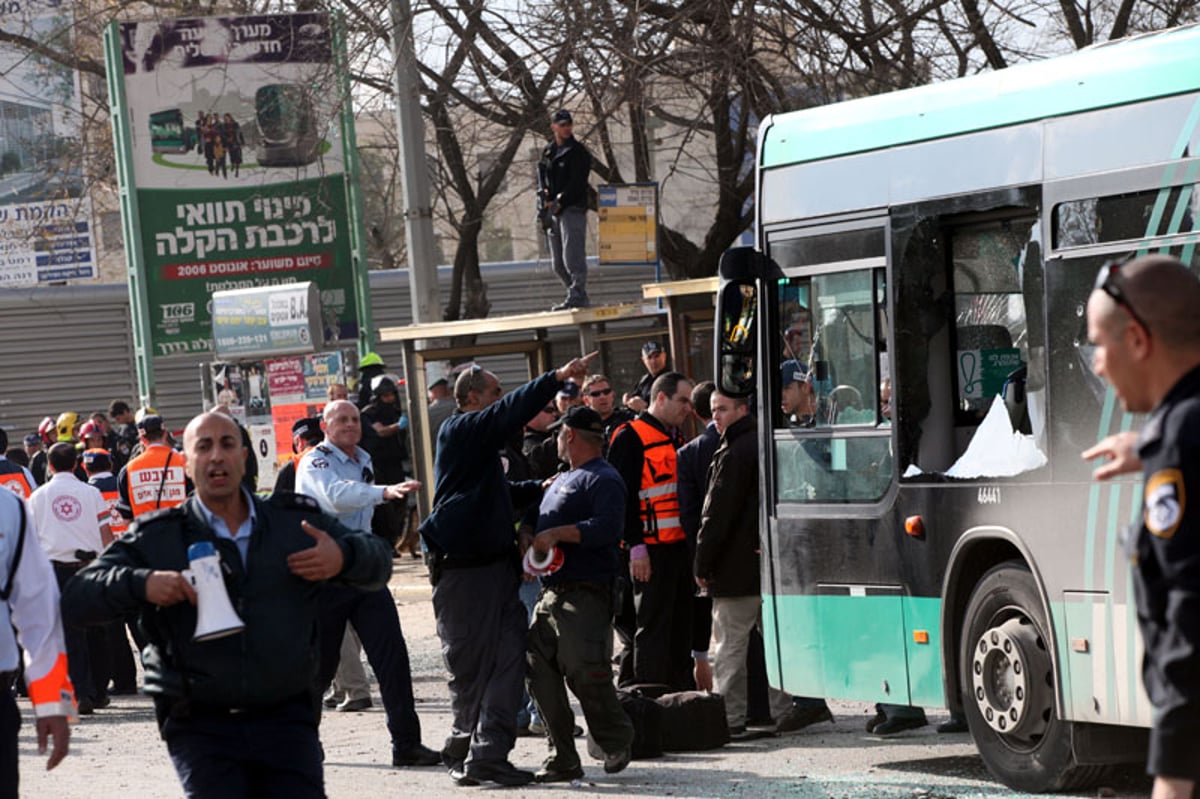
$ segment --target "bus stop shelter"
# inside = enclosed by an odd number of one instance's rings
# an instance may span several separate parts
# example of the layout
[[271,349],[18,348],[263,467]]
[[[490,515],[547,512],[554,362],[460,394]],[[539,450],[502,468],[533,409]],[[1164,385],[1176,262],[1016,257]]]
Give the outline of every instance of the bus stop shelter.
[[418,503],[421,519],[427,515],[432,503],[434,468],[433,437],[429,434],[427,365],[433,362],[470,362],[480,358],[508,355],[524,356],[528,380],[559,364],[550,362],[549,332],[557,328],[574,328],[578,338],[578,353],[601,352],[594,371],[610,373],[609,365],[605,363],[606,341],[645,334],[647,319],[652,321],[654,330],[667,334],[672,365],[698,380],[711,379],[713,314],[717,277],[690,280],[644,284],[642,292],[647,303],[616,305],[384,328],[379,331],[380,341],[401,344],[410,424],[413,466],[416,478],[422,482]]

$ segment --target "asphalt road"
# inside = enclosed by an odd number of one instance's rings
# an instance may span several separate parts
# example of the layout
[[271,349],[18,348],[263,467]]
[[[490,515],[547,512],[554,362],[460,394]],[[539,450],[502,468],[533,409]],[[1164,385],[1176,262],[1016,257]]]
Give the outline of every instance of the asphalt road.
[[[885,799],[935,799],[1021,796],[991,780],[967,734],[937,735],[933,726],[947,717],[940,711],[927,712],[932,725],[883,740],[865,733],[864,724],[871,712],[866,704],[834,702],[835,724],[823,723],[790,736],[739,743],[708,753],[672,754],[657,760],[635,761],[624,773],[610,776],[588,757],[580,740],[586,774],[582,783],[507,789],[505,795],[542,797],[601,796],[775,799],[785,797],[879,797]],[[156,728],[148,698],[116,697],[112,705],[74,726],[71,754],[54,772],[46,772],[35,751],[31,714],[27,710],[21,737],[22,797],[99,799],[141,797],[174,797],[182,795]],[[388,796],[459,797],[495,789],[454,787],[442,769],[395,769],[390,766],[390,747],[376,689],[374,709],[358,713],[328,713],[320,728],[326,753],[326,786],[329,797],[363,799]],[[426,744],[438,749],[449,727],[448,697],[423,568],[414,561],[399,561],[392,583],[411,655],[415,690]],[[1149,797],[1150,782],[1136,767],[1116,772],[1104,785],[1071,796]],[[517,765],[535,770],[545,756],[545,741],[522,737],[511,757]]]

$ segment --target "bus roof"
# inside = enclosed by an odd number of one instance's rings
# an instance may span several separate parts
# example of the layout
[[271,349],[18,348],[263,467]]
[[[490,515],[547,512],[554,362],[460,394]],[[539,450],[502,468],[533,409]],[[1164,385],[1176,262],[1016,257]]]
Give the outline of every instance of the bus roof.
[[1191,91],[1200,88],[1200,25],[1191,25],[1093,46],[1067,55],[949,81],[778,115],[765,120],[760,166],[766,168],[804,162],[918,142]]

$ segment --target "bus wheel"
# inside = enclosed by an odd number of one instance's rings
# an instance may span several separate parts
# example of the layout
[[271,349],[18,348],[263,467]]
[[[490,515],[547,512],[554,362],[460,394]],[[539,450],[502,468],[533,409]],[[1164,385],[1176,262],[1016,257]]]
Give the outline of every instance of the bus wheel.
[[1012,561],[991,568],[975,587],[965,612],[960,662],[964,707],[970,730],[985,764],[995,777],[1012,788],[1035,793],[1078,788],[1100,778],[1104,767],[1076,765],[1071,747],[1070,723],[1059,720],[1055,711],[1055,683],[1049,631],[1033,576],[1023,563]]

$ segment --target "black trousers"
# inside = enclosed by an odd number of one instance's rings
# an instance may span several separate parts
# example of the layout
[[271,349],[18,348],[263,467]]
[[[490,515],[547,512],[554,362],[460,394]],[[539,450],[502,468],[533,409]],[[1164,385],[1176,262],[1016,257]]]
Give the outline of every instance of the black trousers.
[[[68,660],[68,673],[76,693],[77,699],[96,698],[103,695],[97,693],[91,665],[94,657],[98,664],[108,660],[108,648],[103,633],[89,635],[89,628],[64,623],[64,635]],[[82,568],[83,564],[68,564],[53,562],[53,569],[61,593],[67,582]]]
[[636,618],[633,657],[633,682],[670,685],[674,690],[687,690],[693,683],[691,672],[692,608],[694,585],[689,547],[685,541],[648,546],[652,575],[648,582],[632,581]]
[[346,623],[351,624],[359,638],[368,660],[378,680],[394,751],[405,752],[421,743],[420,723],[415,708],[409,657],[398,614],[392,595],[386,587],[368,592],[341,586],[326,585],[322,590],[320,621],[320,654],[319,687],[322,695],[328,687],[336,673]]
[[307,696],[300,696],[276,706],[247,713],[205,713],[199,709],[188,719],[166,718],[162,728],[162,736],[187,797],[191,799],[324,799],[322,754],[311,702]]
[[0,675],[0,799],[18,799],[18,733],[21,723],[21,716],[10,687],[12,683],[12,674]]

